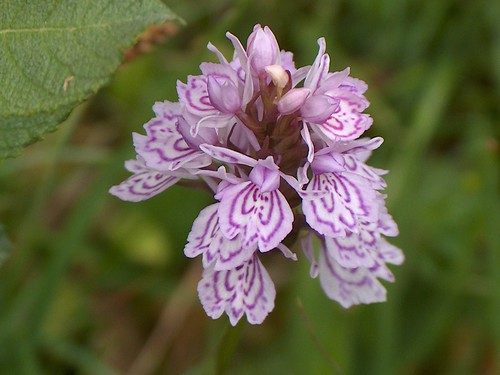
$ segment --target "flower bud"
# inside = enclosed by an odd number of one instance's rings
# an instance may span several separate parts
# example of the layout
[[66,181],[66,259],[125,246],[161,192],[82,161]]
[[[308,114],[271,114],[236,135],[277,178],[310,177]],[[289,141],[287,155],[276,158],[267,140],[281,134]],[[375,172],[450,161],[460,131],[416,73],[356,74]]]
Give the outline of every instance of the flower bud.
[[315,174],[319,175],[325,173],[339,173],[345,171],[345,165],[344,159],[341,154],[333,152],[323,154],[316,154],[312,163],[311,168]]
[[310,96],[311,92],[308,88],[294,88],[287,92],[279,101],[277,105],[278,110],[281,114],[286,115],[290,114],[300,109],[304,104],[307,98]]
[[307,121],[317,124],[323,124],[331,115],[337,108],[339,104],[339,101],[329,96],[325,95],[314,95],[307,98],[301,108],[300,107],[302,117]]
[[222,85],[216,78],[210,76],[208,77],[207,88],[208,94],[211,104],[218,110],[224,113],[229,114],[233,114],[237,112],[241,109],[241,100],[238,89],[230,80],[226,80]]
[[249,179],[256,185],[258,186],[261,192],[268,192],[273,191],[279,188],[280,182],[280,178],[279,169],[274,162],[271,156],[267,156],[269,157],[264,160],[259,160],[249,175]]
[[277,64],[280,54],[279,46],[276,39],[272,31],[267,26],[263,29],[260,25],[256,25],[251,35],[249,36],[247,44],[247,51],[250,61],[252,70],[255,75],[262,75],[266,73],[264,68],[267,66]]

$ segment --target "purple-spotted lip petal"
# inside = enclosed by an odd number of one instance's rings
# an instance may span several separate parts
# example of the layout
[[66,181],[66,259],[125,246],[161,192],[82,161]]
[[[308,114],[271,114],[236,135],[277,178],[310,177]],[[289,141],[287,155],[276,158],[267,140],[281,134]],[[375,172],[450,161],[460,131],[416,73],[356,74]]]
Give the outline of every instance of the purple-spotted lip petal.
[[238,267],[248,260],[257,250],[256,246],[250,247],[243,247],[240,235],[232,239],[225,238],[221,232],[219,227],[218,212],[219,203],[215,203],[203,209],[195,220],[188,236],[188,242],[185,247],[184,251],[186,256],[191,257],[195,257],[201,254],[203,255],[203,264],[204,268],[213,267],[215,271],[228,270]]
[[257,244],[260,251],[269,251],[278,246],[291,230],[294,217],[290,207],[282,193],[278,190],[262,193],[256,185],[250,181],[227,187],[217,195],[221,201],[219,208],[219,221],[221,230],[225,237],[233,238],[239,234],[243,235],[243,246],[248,247]]
[[371,272],[366,268],[347,269],[342,267],[337,263],[324,251],[320,251],[320,268],[319,273],[321,285],[328,297],[340,303],[344,308],[348,308],[353,305],[358,304],[365,304],[378,302],[382,302],[386,300],[386,290]]
[[370,246],[363,246],[363,242],[359,239],[360,235],[348,231],[346,237],[339,237],[335,238],[325,237],[324,242],[325,249],[335,262],[336,261],[341,267],[350,269],[362,267],[369,268],[375,266],[375,254],[370,252],[371,248]]
[[266,317],[274,308],[274,303],[276,292],[272,280],[260,261],[255,255],[241,265],[229,270],[217,271],[210,267],[204,270],[202,279],[198,285],[198,291],[201,302],[208,316],[215,319],[220,317],[225,312],[229,316],[230,322],[233,326],[236,325],[243,315],[246,315],[248,322],[252,324],[259,324],[263,322]]

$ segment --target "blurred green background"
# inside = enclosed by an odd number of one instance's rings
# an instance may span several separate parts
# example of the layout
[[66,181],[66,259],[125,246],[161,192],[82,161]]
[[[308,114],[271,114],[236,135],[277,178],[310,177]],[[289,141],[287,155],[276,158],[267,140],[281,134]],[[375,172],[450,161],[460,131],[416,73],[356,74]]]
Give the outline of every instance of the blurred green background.
[[[500,98],[500,2],[493,0],[375,0],[371,1],[199,0],[168,1],[168,5],[188,22],[186,26],[168,25],[165,42],[145,41],[135,51],[148,50],[150,42],[157,45],[151,51],[134,56],[121,67],[108,87],[75,111],[59,130],[24,151],[21,157],[0,163],[0,219],[13,251],[0,270],[0,374],[239,374],[458,374],[500,374],[500,196],[499,178]],[[128,177],[122,162],[134,156],[130,132],[143,132],[142,124],[152,117],[151,105],[157,100],[176,100],[175,81],[199,73],[198,64],[216,59],[204,48],[210,40],[230,57],[231,45],[223,35],[229,30],[245,42],[255,23],[271,26],[282,48],[294,52],[297,66],[311,64],[317,52],[316,38],[325,35],[334,71],[350,66],[352,75],[368,82],[369,112],[375,121],[368,135],[386,138],[371,160],[373,166],[388,169],[388,206],[400,227],[400,236],[390,241],[404,250],[407,261],[400,267],[392,267],[398,281],[388,286],[388,303],[343,309],[324,295],[317,280],[309,279],[308,264],[300,253],[297,263],[271,257],[267,266],[278,290],[275,309],[261,326],[250,326],[244,320],[232,330],[225,316],[215,322],[207,318],[197,299],[196,285],[201,275],[201,262],[184,259],[182,250],[193,219],[212,199],[204,193],[175,187],[149,201],[135,204],[122,202],[108,194],[108,188]]]

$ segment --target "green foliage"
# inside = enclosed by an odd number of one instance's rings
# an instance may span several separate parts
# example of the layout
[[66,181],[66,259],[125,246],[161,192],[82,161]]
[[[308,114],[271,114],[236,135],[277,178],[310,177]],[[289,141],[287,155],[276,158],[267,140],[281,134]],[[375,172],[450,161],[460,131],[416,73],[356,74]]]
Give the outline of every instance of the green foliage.
[[9,256],[12,248],[12,246],[6,235],[3,225],[0,224],[0,267],[4,262]]
[[39,0],[29,1],[7,0],[2,2],[2,10],[0,14],[0,80],[2,87],[0,94],[0,159],[17,155],[23,147],[39,139],[46,133],[54,130],[59,123],[67,117],[72,108],[93,94],[106,83],[122,61],[124,50],[132,44],[135,37],[149,25],[175,19],[174,14],[158,0],[121,0],[77,1]]

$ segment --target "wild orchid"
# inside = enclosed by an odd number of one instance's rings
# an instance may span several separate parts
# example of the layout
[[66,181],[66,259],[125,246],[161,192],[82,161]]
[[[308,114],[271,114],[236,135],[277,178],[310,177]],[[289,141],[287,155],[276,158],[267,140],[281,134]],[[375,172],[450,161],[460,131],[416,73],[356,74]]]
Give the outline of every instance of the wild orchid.
[[[398,234],[397,226],[385,208],[385,196],[380,192],[385,188],[384,171],[365,164],[371,153],[381,145],[382,138],[359,138],[372,124],[371,117],[363,112],[370,104],[364,95],[368,85],[350,76],[349,69],[330,73],[330,60],[323,37],[318,40],[319,52],[311,66],[296,68],[291,53],[280,49],[277,41],[270,28],[255,25],[245,48],[233,34],[226,34],[234,47],[234,56],[230,62],[212,43],[207,46],[218,57],[219,63],[201,63],[201,73],[177,84],[178,102],[160,102],[152,106],[156,116],[145,125],[146,135],[133,134],[137,160],[126,161],[126,168],[134,174],[121,184],[111,188],[110,192],[121,199],[136,202],[151,198],[183,179],[203,181],[213,193],[215,202],[201,211],[193,224],[184,252],[187,257],[201,256],[204,270],[197,289],[206,314],[216,319],[225,312],[234,326],[244,314],[251,324],[261,324],[274,307],[275,287],[261,260],[261,253],[280,251],[287,259],[297,260],[297,256],[285,243],[298,236],[303,253],[311,263],[311,277],[318,277],[326,295],[346,308],[354,304],[380,302],[386,299],[386,291],[378,279],[393,281],[393,276],[386,264],[402,264],[403,253],[384,239]],[[315,252],[314,237],[319,245]]]

